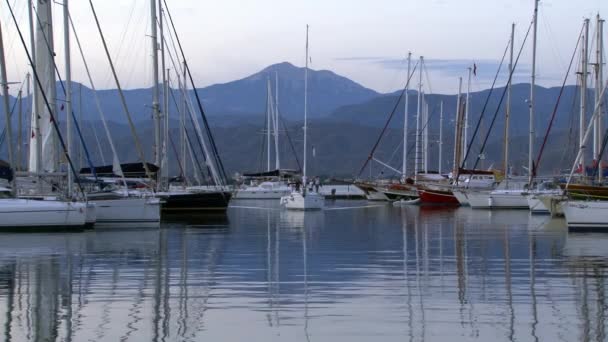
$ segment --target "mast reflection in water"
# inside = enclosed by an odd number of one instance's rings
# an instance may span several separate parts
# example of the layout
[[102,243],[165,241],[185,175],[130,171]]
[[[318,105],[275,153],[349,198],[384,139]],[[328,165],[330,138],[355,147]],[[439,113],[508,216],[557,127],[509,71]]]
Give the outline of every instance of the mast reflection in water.
[[608,264],[608,234],[569,234],[561,222],[519,211],[472,211],[468,209],[428,209],[416,207],[369,206],[364,202],[337,202],[326,211],[305,213],[283,211],[273,204],[252,202],[229,210],[227,219],[208,224],[181,222],[166,223],[160,230],[93,231],[77,234],[0,234],[0,324],[5,341],[246,341],[488,341],[606,340],[606,268]]

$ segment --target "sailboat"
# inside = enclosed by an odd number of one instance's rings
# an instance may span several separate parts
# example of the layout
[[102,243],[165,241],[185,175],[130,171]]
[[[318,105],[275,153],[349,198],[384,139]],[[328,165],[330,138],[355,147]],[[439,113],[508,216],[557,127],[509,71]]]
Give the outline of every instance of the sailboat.
[[[276,200],[291,193],[291,189],[286,180],[294,177],[297,172],[290,170],[282,170],[280,165],[279,140],[278,82],[278,75],[277,73],[275,88],[277,94],[276,103],[273,103],[272,91],[269,78],[267,81],[267,91],[266,126],[267,167],[266,172],[244,174],[243,178],[251,183],[242,185],[234,194],[234,199],[271,199]],[[275,169],[271,171],[271,138],[274,138],[275,165]]]
[[[81,202],[62,201],[53,199],[45,200],[35,200],[14,198],[15,189],[15,180],[11,170],[9,179],[12,183],[12,188],[2,187],[0,192],[4,198],[0,199],[0,228],[6,228],[65,229],[80,229],[84,227],[86,219],[87,205]],[[30,170],[35,166],[34,172],[41,173],[56,166],[54,157],[58,152],[53,144],[55,136],[60,136],[60,132],[53,132],[54,116],[47,96],[44,91],[55,87],[54,78],[54,69],[49,68],[53,62],[47,48],[38,54],[38,59],[34,61],[26,48],[26,53],[33,70],[36,82],[35,92],[37,100],[34,104],[34,111],[38,116],[31,121],[39,128],[42,123],[45,140],[43,145],[41,139],[37,139],[38,144],[33,144],[35,149],[44,147],[47,152],[44,159],[37,153],[31,154],[38,163],[30,164]],[[8,87],[4,47],[1,26],[0,29],[0,69],[4,110],[6,119],[5,124],[7,131],[7,140],[9,155],[9,165],[13,165],[12,137],[10,116]],[[40,18],[36,33],[38,39],[43,39],[42,35],[48,34],[51,29],[50,25],[44,27],[40,22],[49,22],[51,18],[51,8],[49,2],[38,3],[38,11]],[[12,8],[9,8],[15,24],[17,25]],[[45,73],[50,69],[50,73]]]
[[[500,184],[496,190],[490,191],[481,191],[468,193],[468,197],[470,206],[475,209],[529,209],[528,197],[529,191],[529,185],[534,167],[533,163],[534,137],[535,90],[536,72],[537,29],[538,23],[538,6],[539,0],[534,0],[533,31],[533,44],[530,93],[529,106],[530,115],[529,128],[529,139],[528,168],[529,176],[527,182],[523,180],[519,182],[514,179],[510,179],[508,173],[505,174],[505,180]],[[513,53],[511,52],[510,73],[508,90],[510,93],[513,71]],[[506,153],[509,143],[507,138],[505,141],[505,170],[508,170],[508,151]],[[513,27],[512,25],[511,42],[511,51],[513,49]],[[510,109],[510,105],[508,105],[507,115],[509,115]]]
[[[151,13],[152,45],[152,68],[154,84],[153,89],[153,101],[152,105],[155,130],[155,137],[154,154],[156,158],[155,163],[161,167],[160,185],[154,195],[161,200],[163,213],[168,214],[190,212],[226,211],[233,193],[225,187],[226,180],[220,158],[215,147],[215,143],[207,126],[209,148],[203,136],[197,120],[193,115],[194,110],[187,110],[196,126],[197,138],[207,161],[207,166],[212,176],[215,186],[211,187],[194,187],[182,186],[172,187],[164,183],[162,174],[168,174],[167,150],[169,122],[168,118],[169,112],[169,99],[170,85],[168,81],[168,72],[165,68],[165,40],[163,28],[163,12],[167,12],[172,21],[168,8],[162,8],[162,2],[158,0],[159,14],[157,18],[156,0],[150,0]],[[165,137],[164,142],[166,148],[162,148],[161,129],[161,113],[159,102],[158,46],[160,46],[162,62],[164,93]],[[187,89],[185,85],[186,76],[190,76],[192,87],[195,88],[185,56],[180,44],[180,52],[184,62],[183,68],[184,74],[184,95]],[[195,89],[194,93],[201,115],[207,125],[201,102]],[[174,31],[175,39],[179,43],[179,35]],[[157,35],[157,22],[160,29],[160,35]],[[180,128],[185,131],[185,126]]]
[[324,196],[313,190],[313,188],[308,189],[307,176],[307,114],[308,88],[309,38],[309,28],[307,24],[306,31],[306,58],[304,82],[304,125],[303,129],[304,135],[304,148],[302,184],[301,189],[296,189],[289,195],[281,197],[280,201],[281,205],[290,210],[322,210],[325,206],[325,201]]

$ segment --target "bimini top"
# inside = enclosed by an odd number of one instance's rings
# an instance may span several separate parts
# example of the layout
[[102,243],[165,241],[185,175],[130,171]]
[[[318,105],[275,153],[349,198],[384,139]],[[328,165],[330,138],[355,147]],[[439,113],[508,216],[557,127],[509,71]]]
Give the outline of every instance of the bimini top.
[[[145,178],[147,177],[143,163],[125,163],[120,165],[125,177],[134,178]],[[97,176],[104,177],[119,177],[113,171],[113,165],[106,165],[104,166],[98,166],[94,167],[95,172]],[[150,171],[151,172],[156,174],[160,168],[156,165],[149,163],[145,163]],[[93,174],[91,168],[81,168],[79,172],[81,174]]]
[[254,178],[258,178],[279,177],[292,177],[299,173],[295,170],[285,169],[277,169],[279,170],[274,170],[265,172],[253,173],[245,173],[244,172],[243,177]]

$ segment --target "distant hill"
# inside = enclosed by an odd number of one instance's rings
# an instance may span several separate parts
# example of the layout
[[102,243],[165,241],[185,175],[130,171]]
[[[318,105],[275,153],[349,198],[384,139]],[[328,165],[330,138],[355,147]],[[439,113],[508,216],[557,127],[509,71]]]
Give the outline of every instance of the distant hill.
[[[310,70],[310,145],[315,147],[316,157],[311,159],[311,172],[335,176],[352,176],[356,174],[368,155],[391,111],[396,108],[395,116],[376,154],[379,159],[396,167],[401,166],[401,149],[404,103],[397,103],[398,93],[380,94],[332,72]],[[266,97],[266,80],[270,77],[274,82],[274,71],[279,73],[279,100],[285,126],[281,150],[284,167],[296,168],[296,162],[285,134],[290,133],[297,154],[302,160],[303,69],[281,62],[240,80],[199,89],[222,158],[229,173],[262,170],[265,159],[262,135]],[[578,127],[578,110],[577,91],[574,86],[567,86],[564,92],[543,164],[543,171],[548,172],[569,166],[576,146]],[[93,93],[89,88],[74,84],[74,109],[83,119],[82,128],[90,152],[95,163],[103,163],[101,156],[110,161],[110,151],[100,124]],[[456,95],[431,94],[426,97],[430,105],[429,136],[430,145],[430,169],[437,169],[439,117],[439,103],[444,102],[444,146],[443,161],[444,171],[451,168]],[[522,172],[527,159],[528,105],[529,84],[518,84],[513,87],[511,130],[511,161],[517,171]],[[111,122],[111,130],[122,161],[138,161],[116,90],[102,90],[98,92],[104,112]],[[138,132],[149,158],[152,144],[151,89],[125,90],[128,107],[136,122]],[[536,146],[540,144],[559,93],[559,88],[537,87]],[[489,138],[483,166],[501,166],[504,125],[504,103]],[[478,156],[480,145],[488,130],[504,88],[496,88],[490,98],[480,128],[480,133],[473,143],[471,158]],[[471,93],[470,126],[469,131],[471,137],[490,90]],[[409,148],[413,148],[417,94],[413,90],[410,95]],[[178,141],[176,107],[172,100],[172,136]],[[371,174],[382,172],[391,173],[375,162]],[[64,122],[65,112],[60,110],[59,119]],[[171,163],[173,172],[177,172],[178,163]],[[95,131],[101,143],[101,149],[97,145]],[[593,91],[589,90],[589,98],[593,99]],[[178,102],[180,94],[173,92]],[[4,146],[0,153],[6,155]],[[61,102],[61,89],[58,96]]]

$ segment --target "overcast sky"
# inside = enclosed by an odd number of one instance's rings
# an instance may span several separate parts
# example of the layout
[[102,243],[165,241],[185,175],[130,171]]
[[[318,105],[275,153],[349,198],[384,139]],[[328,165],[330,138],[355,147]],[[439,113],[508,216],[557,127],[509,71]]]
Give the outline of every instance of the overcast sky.
[[[508,42],[511,23],[516,23],[516,49],[520,44],[532,18],[534,0],[308,0],[304,1],[280,0],[168,0],[191,67],[199,86],[228,82],[254,73],[273,63],[288,61],[301,67],[304,63],[305,24],[310,24],[311,68],[328,69],[380,92],[392,91],[401,87],[404,81],[404,58],[410,50],[416,58],[423,54],[428,60],[429,80],[424,83],[429,92],[456,93],[458,76],[466,77],[466,68],[475,61],[479,72],[471,87],[476,91],[488,86]],[[105,34],[118,67],[119,76],[125,88],[147,87],[151,85],[149,0],[93,0]],[[599,12],[608,16],[608,0],[545,0],[540,3],[538,75],[540,85],[559,85],[564,76],[584,19],[592,18],[591,34],[595,33],[595,15]],[[114,88],[88,2],[84,0],[70,0],[70,9],[98,88]],[[22,81],[27,70],[27,62],[5,0],[0,0],[0,16],[5,42],[10,81]],[[63,37],[61,5],[54,4],[56,52],[58,63],[63,71]],[[27,40],[27,2],[23,0],[10,0]],[[529,81],[531,44],[527,44],[522,55],[517,81]],[[73,44],[74,80],[88,84],[78,52]]]

